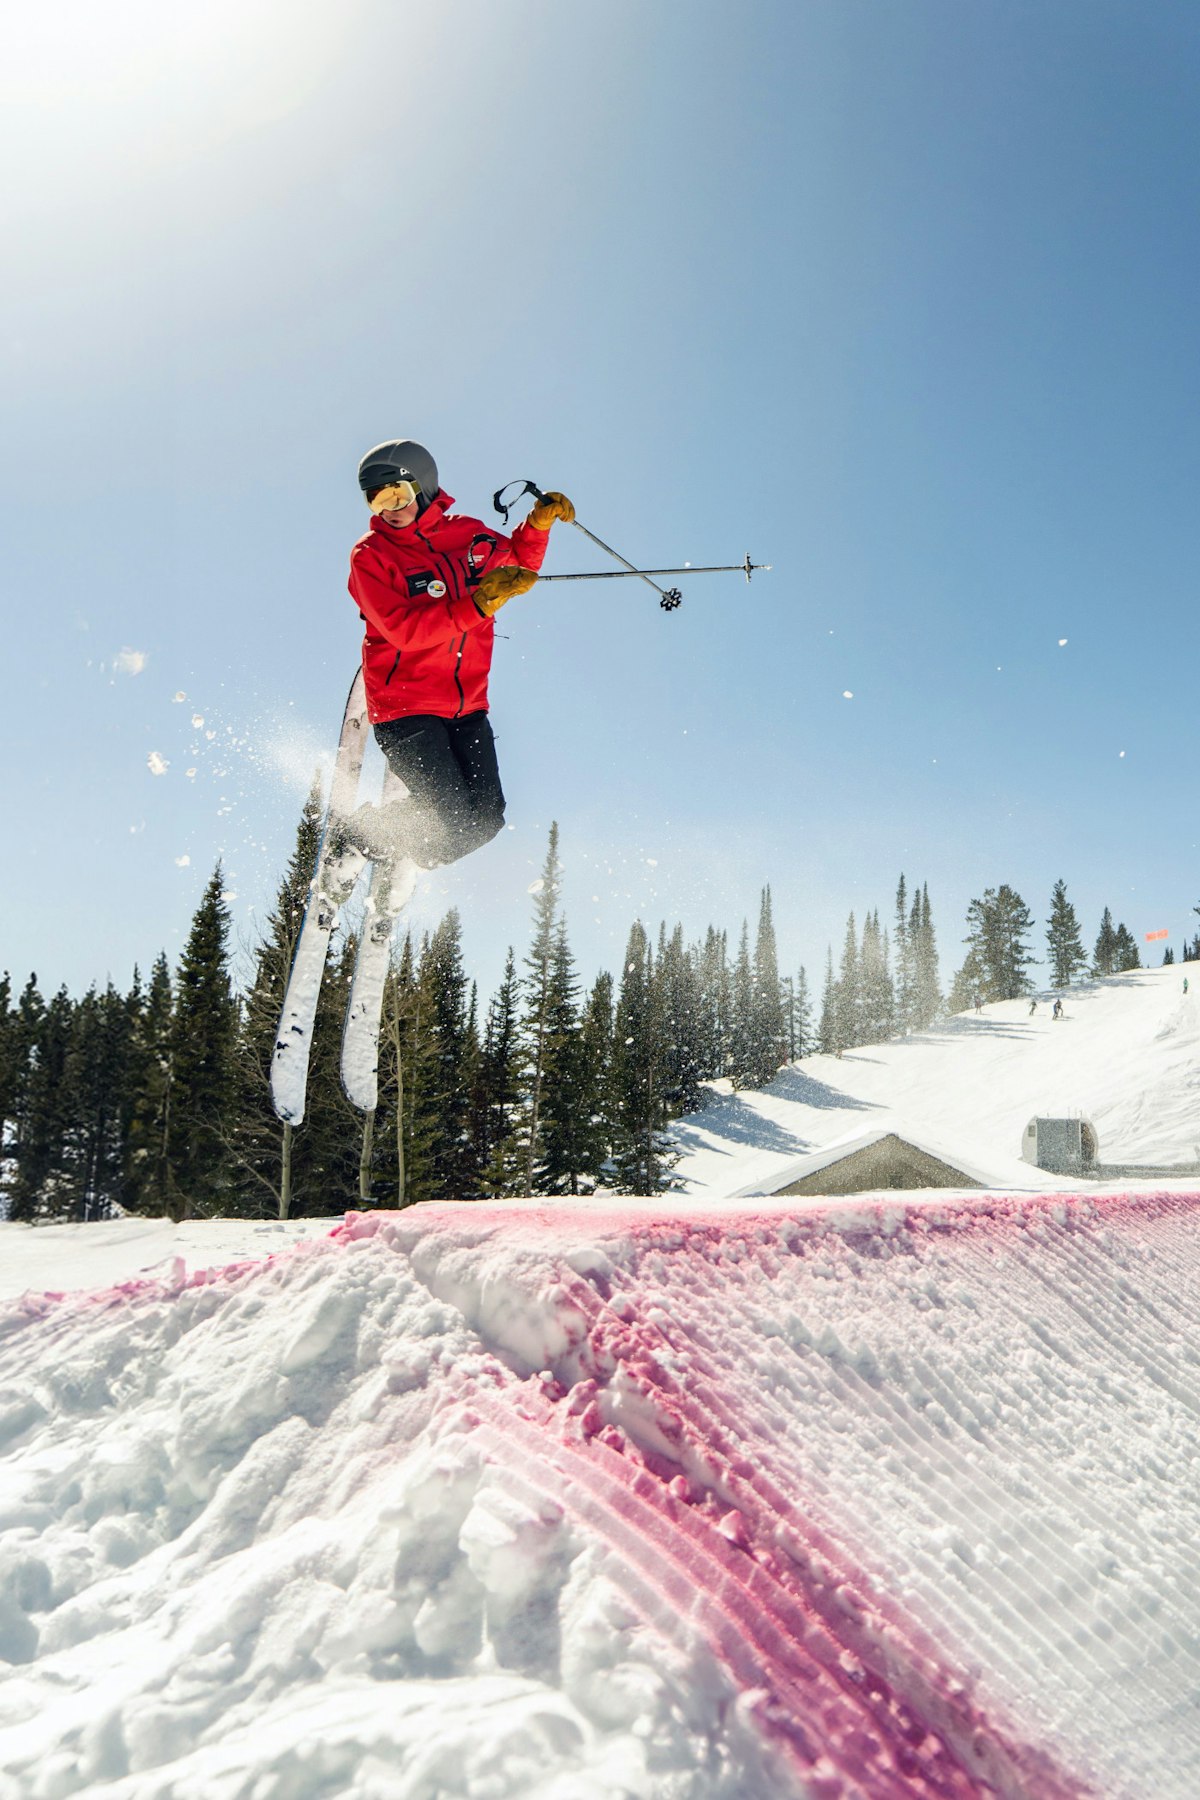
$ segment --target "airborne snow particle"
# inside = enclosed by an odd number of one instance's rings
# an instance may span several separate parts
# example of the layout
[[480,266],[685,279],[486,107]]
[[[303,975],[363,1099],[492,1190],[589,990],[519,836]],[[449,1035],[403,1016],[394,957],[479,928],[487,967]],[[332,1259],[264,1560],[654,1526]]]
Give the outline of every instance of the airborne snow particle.
[[1058,647],[1065,647],[1068,642],[1068,638],[1060,638],[1058,641]]
[[186,778],[190,780],[195,779],[197,772],[196,767],[192,767],[186,770]]
[[174,859],[176,866],[182,868],[190,866],[190,855],[186,854],[179,856]]
[[649,867],[654,867],[658,866],[658,859],[650,857],[645,859]]
[[1124,758],[1126,754],[1125,749],[1118,753],[1120,758]]
[[150,752],[147,758],[147,766],[152,775],[159,776],[165,774],[169,766],[168,759],[164,758],[159,751],[155,750]]
[[844,690],[842,697],[846,699],[852,699],[854,696],[852,690]]
[[125,647],[113,657],[112,666],[115,673],[136,676],[144,670],[147,660],[147,653]]
[[204,724],[204,716],[199,713],[192,714],[191,723],[194,729],[198,729],[202,728]]
[[178,690],[173,696],[173,703],[177,704],[186,702],[187,695],[183,690]]
[[527,887],[528,894],[537,894],[543,891],[545,884],[543,879],[540,877]]

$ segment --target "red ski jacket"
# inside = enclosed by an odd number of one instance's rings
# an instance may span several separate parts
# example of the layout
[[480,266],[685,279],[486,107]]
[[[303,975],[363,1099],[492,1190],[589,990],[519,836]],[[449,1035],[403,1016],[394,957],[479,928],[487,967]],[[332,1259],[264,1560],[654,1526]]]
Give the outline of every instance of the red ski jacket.
[[493,619],[480,615],[472,595],[485,573],[506,564],[540,569],[550,535],[524,521],[509,538],[471,517],[448,515],[454,500],[441,491],[412,526],[396,529],[373,515],[368,533],[352,548],[349,590],[365,623],[363,662],[369,717],[373,724],[418,713],[450,718],[488,709],[487,686],[494,640]]

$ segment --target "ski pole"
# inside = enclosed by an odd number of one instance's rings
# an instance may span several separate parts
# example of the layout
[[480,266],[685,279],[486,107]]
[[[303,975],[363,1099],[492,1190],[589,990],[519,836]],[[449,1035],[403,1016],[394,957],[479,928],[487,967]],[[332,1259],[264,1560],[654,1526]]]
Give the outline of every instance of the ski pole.
[[[725,572],[725,568],[688,571],[678,570],[641,570],[575,519],[571,522],[592,542],[623,565],[625,575],[641,578],[659,594],[661,607],[669,612],[681,604],[682,594],[678,588],[663,589],[652,579],[652,575],[699,572]],[[507,527],[510,511],[526,493],[540,501],[546,496],[534,482],[527,480],[520,482],[513,480],[494,494],[494,507]],[[748,555],[742,565],[731,565],[726,568],[745,573],[748,581],[754,569],[766,569],[771,565],[752,565]],[[584,575],[540,577],[541,580],[578,579],[594,578]],[[513,499],[506,501],[503,496],[514,486],[519,490]]]
[[[754,572],[772,569],[770,564],[753,564],[748,555],[742,564],[707,566],[690,565],[680,568],[669,568],[642,570],[631,569],[555,574],[538,577],[539,585],[545,582],[629,578],[636,575],[643,578],[672,575],[687,575],[701,573],[734,572],[743,573],[748,582]],[[680,590],[676,588],[664,591],[661,604],[666,605],[669,600],[672,607],[679,604],[682,598]]]

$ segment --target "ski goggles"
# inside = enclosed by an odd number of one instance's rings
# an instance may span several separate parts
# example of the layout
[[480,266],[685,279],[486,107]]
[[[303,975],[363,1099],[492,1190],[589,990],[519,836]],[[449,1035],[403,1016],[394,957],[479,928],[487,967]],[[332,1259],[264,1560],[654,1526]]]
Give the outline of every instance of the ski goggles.
[[368,502],[371,512],[376,515],[388,511],[405,509],[419,498],[420,488],[408,480],[400,480],[380,488]]

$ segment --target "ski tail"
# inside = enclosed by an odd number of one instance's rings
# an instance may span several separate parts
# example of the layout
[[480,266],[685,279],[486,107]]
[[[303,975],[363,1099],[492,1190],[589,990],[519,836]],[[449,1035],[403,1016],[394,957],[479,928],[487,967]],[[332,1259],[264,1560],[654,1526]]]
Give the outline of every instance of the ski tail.
[[357,671],[346,702],[335,760],[324,829],[284,999],[271,1065],[270,1082],[273,1108],[280,1119],[295,1126],[302,1122],[305,1112],[307,1077],[322,979],[331,938],[339,912],[338,903],[330,897],[323,880],[338,844],[330,827],[353,811],[366,750],[369,724],[362,668]]

